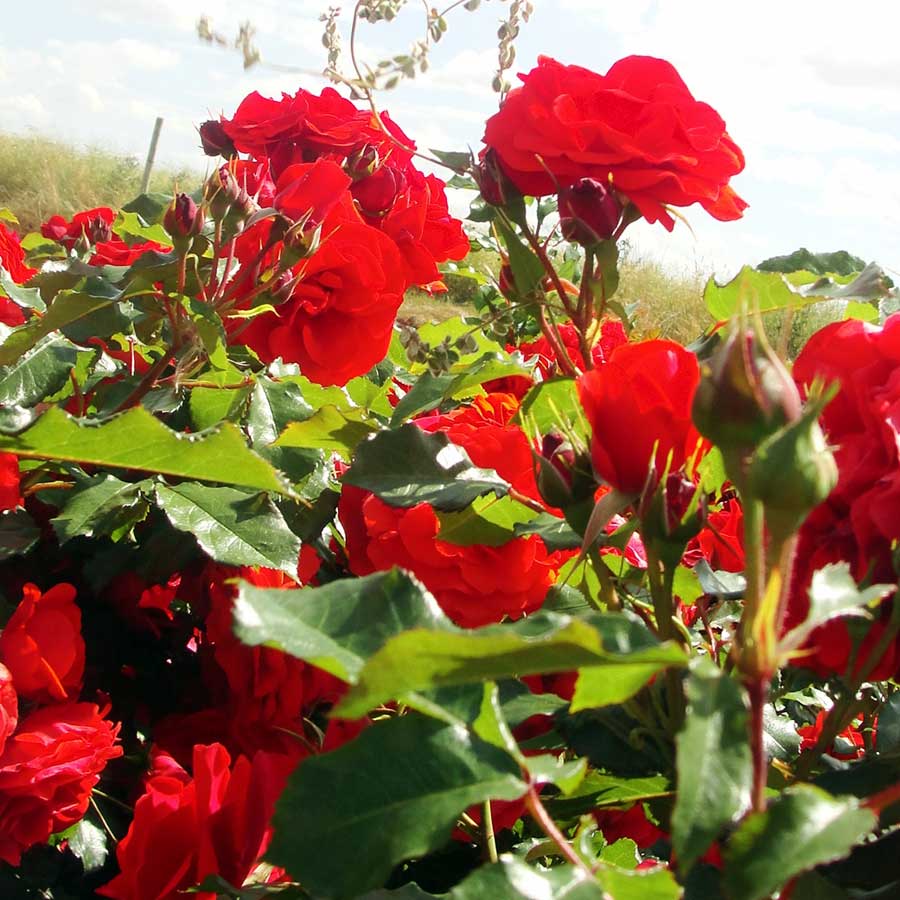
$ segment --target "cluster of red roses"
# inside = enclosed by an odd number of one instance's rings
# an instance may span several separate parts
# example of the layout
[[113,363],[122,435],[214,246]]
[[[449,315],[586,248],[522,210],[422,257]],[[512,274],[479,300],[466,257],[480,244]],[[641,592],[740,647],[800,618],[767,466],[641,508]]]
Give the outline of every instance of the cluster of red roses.
[[[464,258],[470,246],[459,221],[449,215],[443,181],[418,170],[413,163],[414,144],[385,113],[378,124],[370,111],[362,111],[328,87],[318,96],[302,89],[277,101],[251,93],[231,118],[204,123],[200,131],[206,152],[232,159],[218,171],[222,196],[245,208],[273,208],[278,214],[249,225],[235,241],[233,255],[241,267],[226,295],[238,312],[250,305],[270,278],[268,298],[277,308],[248,320],[240,316],[225,321],[232,339],[249,345],[266,363],[277,358],[300,364],[304,375],[322,384],[341,384],[369,370],[386,355],[393,323],[406,288],[415,285],[431,290],[444,289],[436,263]],[[250,159],[238,160],[237,152],[247,153]]]
[[33,584],[25,584],[23,598],[0,634],[0,851],[0,859],[18,865],[23,850],[80,821],[87,811],[92,791],[108,761],[123,753],[116,743],[118,728],[105,718],[109,707],[79,701],[85,664],[85,646],[81,633],[81,613],[75,602],[75,588],[62,583],[42,594]]
[[[895,555],[900,533],[900,421],[897,417],[900,400],[900,315],[894,314],[880,327],[854,320],[828,325],[810,338],[794,364],[794,377],[801,390],[807,390],[817,379],[840,385],[840,391],[824,411],[821,422],[838,464],[839,482],[826,501],[812,512],[800,530],[787,626],[803,621],[809,607],[807,592],[814,572],[833,562],[848,561],[855,579],[889,584],[896,582]],[[866,629],[863,641],[855,640],[846,619],[835,619],[816,630],[797,662],[823,675],[844,673],[852,659],[854,672],[866,671],[869,679],[880,680],[892,677],[900,670],[900,640],[890,641],[880,657],[872,656],[888,625],[891,603],[885,603],[879,620],[862,625]]]

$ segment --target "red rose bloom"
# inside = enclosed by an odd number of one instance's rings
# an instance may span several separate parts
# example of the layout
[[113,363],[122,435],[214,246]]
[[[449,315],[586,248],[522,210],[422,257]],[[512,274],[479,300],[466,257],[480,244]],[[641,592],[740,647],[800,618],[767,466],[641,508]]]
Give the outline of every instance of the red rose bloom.
[[0,663],[0,756],[2,756],[7,740],[15,731],[18,720],[18,701],[11,674],[5,666]]
[[691,407],[694,393],[699,382],[699,367],[695,356],[676,343],[663,339],[620,345],[614,350],[606,364],[581,376],[577,383],[580,400],[592,429],[591,454],[596,473],[613,487],[625,493],[636,494],[642,491],[652,464],[660,474],[671,456],[671,470],[677,470],[696,453],[701,440],[691,421]]
[[107,721],[96,705],[87,703],[73,703],[40,708],[23,720],[0,756],[0,858],[13,865],[18,865],[22,851],[73,825],[83,817],[87,809],[91,792],[108,761],[121,755],[123,750],[115,745],[118,727]]
[[25,262],[25,255],[20,243],[19,235],[4,223],[0,221],[0,267],[6,270],[12,280],[18,284],[23,284],[36,274],[37,270],[28,266]]
[[413,572],[434,595],[444,611],[454,622],[464,627],[476,627],[501,621],[505,617],[516,619],[539,608],[555,578],[557,562],[546,550],[541,539],[533,536],[514,539],[500,546],[459,546],[437,539],[440,523],[433,509],[425,503],[408,509],[392,508],[368,492],[344,485],[338,511],[347,535],[347,553],[351,570],[359,576],[399,566]]
[[105,265],[125,267],[131,265],[147,252],[154,251],[161,253],[168,253],[172,248],[151,240],[130,245],[114,235],[108,240],[97,243],[94,247],[94,252],[90,259],[90,264],[97,266]]
[[85,659],[85,646],[81,634],[81,613],[75,602],[75,590],[70,584],[58,584],[43,594],[32,584],[25,584],[23,598],[0,635],[0,658],[12,674],[18,695],[40,702],[49,702],[70,699],[80,691]]
[[745,560],[743,544],[743,510],[738,500],[732,499],[722,504],[720,508],[713,511],[708,515],[706,524],[699,534],[689,543],[685,556],[685,563],[692,566],[702,558],[706,560],[712,569],[737,573],[744,572]]
[[[276,802],[296,761],[287,756],[259,752],[250,760],[241,755],[232,766],[230,756],[222,745],[195,746],[191,776],[170,758],[157,754],[143,795],[137,800],[130,828],[115,850],[121,873],[98,891],[99,895],[117,900],[178,900],[186,889],[196,886],[208,876],[217,874],[233,885],[241,886],[266,848],[272,833],[269,823]],[[203,892],[193,895],[199,900],[215,900],[215,893]]]
[[85,238],[91,245],[109,240],[112,234],[111,226],[117,216],[110,207],[100,207],[76,213],[69,222],[59,215],[53,216],[41,226],[41,235],[62,245],[71,250],[80,239]]
[[0,511],[10,510],[22,505],[23,501],[21,495],[18,458],[15,454],[7,453],[0,453]]
[[586,177],[611,185],[635,204],[649,222],[660,221],[671,231],[675,222],[664,206],[687,206],[697,202],[718,220],[738,219],[746,205],[727,184],[745,166],[742,152],[726,132],[724,120],[709,105],[695,100],[672,65],[654,57],[630,56],[616,62],[605,76],[577,66],[567,66],[547,57],[539,57],[537,67],[521,77],[523,85],[510,91],[501,108],[486,124],[484,143],[494,152],[504,172],[523,193],[534,196],[547,195]]
[[[252,348],[264,362],[270,362],[280,356],[285,362],[298,362],[304,375],[319,384],[344,384],[353,377],[364,374],[386,355],[390,341],[392,326],[406,286],[401,258],[394,241],[364,223],[343,203],[328,216],[322,226],[323,242],[312,256],[299,262],[293,270],[299,280],[288,299],[273,312],[256,316],[239,335],[239,340]],[[231,329],[243,327],[246,320],[229,320]]]
[[[865,754],[865,744],[864,737],[852,723],[838,734],[836,740],[826,752],[835,759],[846,760],[861,759]],[[815,723],[801,726],[796,731],[801,738],[800,751],[810,750],[815,747],[821,735],[827,713],[824,709],[818,713]]]
[[[468,628],[498,622],[505,617],[516,619],[539,608],[565,556],[548,553],[541,539],[535,536],[516,538],[500,546],[458,546],[438,539],[440,523],[432,507],[424,503],[405,510],[389,506],[370,493],[347,485],[343,487],[338,511],[346,533],[346,549],[351,570],[359,576],[401,565],[416,575],[435,596],[445,613],[458,624]],[[539,500],[528,441],[521,429],[508,423],[519,407],[513,395],[495,394],[477,398],[474,403],[443,416],[417,420],[425,430],[445,432],[455,444],[465,449],[476,465],[494,469],[524,494]]]
[[[838,463],[839,480],[828,499],[811,513],[800,529],[785,624],[786,630],[803,621],[809,608],[808,591],[814,572],[831,562],[849,561],[854,578],[889,583],[896,581],[891,552],[900,534],[900,316],[894,314],[880,328],[855,320],[830,324],[812,336],[795,362],[793,374],[802,391],[807,390],[816,378],[840,384],[840,391],[823,412],[821,423]],[[795,661],[823,675],[845,672],[855,644],[844,620],[836,619],[815,630]],[[883,632],[890,603],[882,604],[881,618],[871,626],[856,654],[855,670],[861,668]],[[900,642],[893,642],[868,676],[876,680],[893,676],[900,665]]]

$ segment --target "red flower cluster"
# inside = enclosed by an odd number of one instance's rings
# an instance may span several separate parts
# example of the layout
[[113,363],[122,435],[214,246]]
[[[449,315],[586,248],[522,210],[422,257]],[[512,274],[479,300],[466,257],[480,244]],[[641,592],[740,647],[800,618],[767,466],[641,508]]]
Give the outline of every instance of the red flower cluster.
[[[225,747],[216,744],[194,746],[191,775],[172,758],[156,752],[143,795],[137,801],[129,830],[115,851],[122,872],[98,891],[99,895],[117,900],[175,900],[210,875],[220,875],[231,884],[241,886],[265,850],[271,837],[270,820],[276,800],[297,760],[278,754],[259,752],[250,759],[241,755],[233,763]],[[216,893],[203,892],[192,895],[202,900],[215,900]]]
[[606,364],[581,376],[578,381],[579,396],[592,431],[591,453],[596,474],[613,487],[627,494],[640,494],[653,465],[659,474],[668,466],[674,472],[701,451],[702,442],[691,420],[691,406],[700,375],[696,357],[677,343],[664,340],[652,340],[621,345],[612,352]]
[[[268,218],[251,227],[235,244],[235,255],[242,265],[231,291],[238,314],[226,323],[231,339],[249,345],[266,363],[277,358],[299,363],[304,374],[321,384],[341,384],[365,372],[386,355],[391,327],[407,286],[443,289],[436,263],[464,257],[470,246],[459,221],[449,215],[443,181],[419,172],[412,163],[414,145],[385,114],[380,118],[391,133],[386,135],[369,111],[360,110],[328,87],[319,96],[303,90],[274,101],[252,93],[241,103],[233,118],[203,125],[211,152],[247,152],[253,161],[233,159],[220,170],[219,180],[247,207],[271,205],[285,218],[277,226]],[[259,292],[256,286],[271,277],[269,292],[277,309],[255,316],[249,325],[242,312]],[[286,253],[298,261],[285,266]]]
[[[32,584],[24,588],[24,597],[0,635],[0,859],[17,866],[23,850],[76,823],[85,815],[92,790],[107,762],[123,752],[116,744],[118,728],[104,718],[106,713],[93,704],[76,702],[84,667],[84,644],[80,631],[81,615],[75,603],[75,590],[63,583],[43,594]],[[20,719],[19,698],[42,705]]]
[[90,265],[130,266],[148,251],[167,252],[172,248],[151,240],[129,244],[115,233],[113,227],[116,217],[115,211],[108,207],[101,207],[76,213],[69,222],[57,214],[41,225],[41,235],[71,250],[80,242],[93,251],[89,261]]
[[14,509],[22,504],[18,458],[15,454],[7,453],[0,453],[0,512]]
[[[404,567],[419,577],[451,619],[465,627],[475,627],[521,616],[540,607],[562,561],[561,555],[548,553],[541,539],[535,536],[516,538],[499,546],[460,546],[438,539],[440,524],[435,511],[426,503],[408,509],[392,508],[368,492],[344,485],[338,512],[346,532],[348,562],[353,573],[363,575],[397,565]],[[445,432],[452,442],[466,450],[475,465],[494,469],[522,493],[539,502],[529,444],[523,432],[509,422],[519,406],[513,396],[495,394],[479,398],[470,406],[420,423],[429,430]]]
[[487,121],[484,140],[505,173],[522,193],[537,196],[554,193],[586,177],[611,186],[630,200],[650,223],[660,221],[671,231],[675,223],[666,206],[687,206],[697,202],[718,220],[738,219],[746,205],[727,184],[744,166],[743,154],[725,130],[725,123],[709,105],[696,101],[672,65],[654,57],[630,56],[616,62],[605,76],[577,66],[567,66],[542,55],[536,68],[520,77],[524,85],[510,91],[499,112]]
[[[822,414],[821,424],[834,451],[839,471],[839,482],[825,503],[816,508],[805,521],[800,532],[785,629],[803,621],[809,608],[808,589],[814,572],[830,563],[848,560],[855,578],[891,584],[896,581],[892,553],[900,534],[900,426],[900,315],[893,315],[880,328],[855,320],[830,324],[812,336],[795,362],[794,377],[802,391],[818,379],[839,384],[841,389]],[[855,644],[844,620],[836,619],[814,631],[797,662],[823,675],[845,672]],[[900,642],[893,641],[868,676],[876,680],[891,677],[900,669]],[[883,617],[870,627],[856,654],[855,670],[863,666],[887,626]]]

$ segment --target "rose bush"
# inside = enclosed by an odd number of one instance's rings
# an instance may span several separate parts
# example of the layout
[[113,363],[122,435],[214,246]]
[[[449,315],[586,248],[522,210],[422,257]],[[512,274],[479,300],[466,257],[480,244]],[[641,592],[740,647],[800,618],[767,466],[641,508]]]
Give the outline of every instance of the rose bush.
[[[418,147],[389,116],[330,89],[245,98],[234,113],[200,125],[200,143],[216,163],[201,190],[49,218],[37,235],[0,227],[0,896],[172,900],[177,898],[556,897],[763,900],[768,897],[892,895],[900,769],[896,546],[898,340],[897,292],[873,269],[849,284],[791,285],[778,274],[745,269],[733,283],[705,288],[712,326],[691,348],[637,330],[631,305],[617,301],[619,238],[638,216],[673,226],[671,208],[697,203],[718,219],[738,218],[745,206],[730,185],[744,159],[715,110],[695,100],[668,62],[627,56],[603,75],[543,57],[489,120],[481,153],[435,155],[454,172],[447,182],[421,169]],[[764,296],[777,308],[829,300],[881,323],[839,322],[812,336],[790,371],[736,305],[743,296]],[[449,276],[472,278],[477,312],[416,327],[396,315],[410,286],[438,293]],[[461,265],[470,241],[447,199],[448,184],[481,193],[472,210],[472,240],[503,262],[496,282]],[[528,5],[514,0],[502,34],[513,34]],[[375,83],[418,57],[373,69]],[[504,38],[500,75],[512,62]],[[350,79],[371,100],[371,83]]]

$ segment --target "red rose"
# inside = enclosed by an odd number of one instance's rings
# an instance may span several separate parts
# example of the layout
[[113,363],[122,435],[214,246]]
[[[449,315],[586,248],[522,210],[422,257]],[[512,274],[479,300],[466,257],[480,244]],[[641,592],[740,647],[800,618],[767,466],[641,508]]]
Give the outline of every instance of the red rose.
[[87,809],[91,792],[108,761],[122,755],[122,749],[115,745],[118,727],[106,720],[96,705],[86,702],[50,706],[36,710],[21,722],[15,735],[8,740],[0,760],[0,858],[14,865],[18,865],[22,851],[73,825],[83,817]]
[[117,216],[110,207],[100,207],[76,213],[68,223],[62,216],[54,215],[41,226],[41,235],[60,244],[71,250],[79,240],[85,238],[91,245],[109,240],[112,235],[111,226]]
[[[251,761],[241,755],[232,765],[228,752],[219,744],[195,746],[191,776],[173,760],[158,753],[144,793],[135,804],[133,823],[115,850],[121,873],[98,891],[99,895],[117,900],[177,900],[208,876],[217,874],[233,885],[242,885],[265,850],[271,835],[269,820],[295,760],[287,756],[258,752]],[[215,893],[203,892],[193,895],[199,900],[215,900]]]
[[21,246],[19,235],[0,220],[0,267],[4,268],[15,283],[23,284],[36,274],[37,270],[28,266],[25,262],[25,254]]
[[[852,723],[838,734],[836,740],[826,752],[835,759],[846,760],[861,759],[865,754],[865,742],[864,737]],[[815,723],[800,726],[796,731],[801,738],[800,751],[810,750],[815,747],[821,735],[827,713],[824,709],[818,713]]]
[[378,227],[395,241],[400,251],[405,268],[407,283],[419,285],[427,289],[444,288],[436,263],[463,259],[470,250],[470,244],[460,222],[449,214],[444,182],[432,175],[426,176],[410,165],[405,172],[406,190],[398,196],[389,212],[380,220]]
[[401,257],[394,242],[374,228],[363,223],[353,210],[341,203],[326,219],[322,226],[323,242],[312,256],[299,262],[293,269],[299,279],[290,296],[275,312],[257,315],[245,329],[245,320],[229,320],[229,329],[244,328],[239,334],[240,342],[250,346],[264,362],[270,362],[280,356],[285,362],[298,362],[304,375],[319,384],[344,384],[353,377],[364,374],[384,357],[388,349],[394,320],[406,287]]
[[18,720],[18,700],[10,672],[4,665],[0,664],[0,756],[2,756],[7,740],[15,731]]
[[596,474],[618,490],[631,494],[640,494],[652,465],[661,474],[670,458],[672,471],[679,468],[699,450],[700,438],[691,421],[691,409],[694,393],[699,382],[699,367],[695,356],[676,343],[665,340],[652,340],[643,342],[624,344],[616,348],[605,365],[581,376],[577,383],[580,400],[592,429],[591,453]]
[[705,559],[714,570],[718,570],[739,573],[744,571],[745,565],[743,542],[743,511],[738,499],[727,500],[720,508],[709,514],[704,528],[689,544],[685,555],[687,564],[694,565],[701,558]]
[[43,594],[32,584],[25,584],[23,598],[0,635],[0,658],[12,674],[18,695],[40,702],[49,702],[69,699],[80,692],[85,659],[85,647],[81,632],[81,613],[75,602],[75,588],[68,584],[58,584]]
[[94,244],[94,252],[89,261],[91,265],[99,266],[103,265],[118,266],[122,267],[131,265],[147,252],[154,251],[161,253],[168,253],[172,248],[151,240],[129,245],[115,235],[108,240]]
[[[900,317],[894,314],[880,328],[853,320],[828,325],[810,338],[795,363],[793,375],[803,392],[818,378],[841,386],[838,394],[827,406],[820,420],[838,465],[839,480],[828,499],[811,513],[800,530],[784,629],[789,629],[805,619],[809,606],[808,591],[814,572],[831,562],[848,561],[855,578],[890,583],[896,581],[891,551],[900,535]],[[814,631],[795,661],[823,675],[845,672],[855,645],[845,621],[837,619]],[[881,606],[880,618],[871,626],[855,656],[855,670],[859,669],[877,644],[890,611],[890,602]],[[900,668],[900,642],[894,640],[869,675],[875,680],[891,677]]]
[[227,579],[240,577],[259,587],[296,588],[302,586],[276,570],[252,568],[235,569],[210,565],[208,569],[210,611],[206,620],[206,634],[213,647],[213,656],[227,683],[228,698],[225,705],[236,747],[246,752],[262,748],[269,749],[283,746],[290,732],[303,732],[302,715],[320,701],[335,702],[345,691],[344,683],[318,668],[272,647],[249,647],[240,642],[233,632],[233,605],[237,587],[225,583]]
[[7,453],[0,453],[0,511],[11,510],[22,504],[18,458],[15,454]]
[[539,57],[537,68],[520,77],[524,85],[510,91],[499,112],[487,121],[484,142],[496,155],[504,172],[525,195],[548,195],[586,176],[613,187],[634,203],[649,222],[660,221],[671,231],[675,222],[664,206],[687,206],[697,202],[720,221],[739,218],[746,205],[727,184],[745,166],[742,152],[726,132],[724,121],[709,105],[696,101],[670,63],[652,57],[630,56],[614,64],[605,76],[577,66],[566,66],[548,57]]

